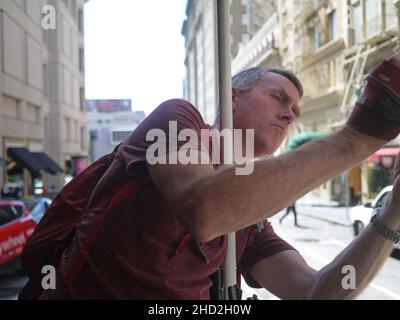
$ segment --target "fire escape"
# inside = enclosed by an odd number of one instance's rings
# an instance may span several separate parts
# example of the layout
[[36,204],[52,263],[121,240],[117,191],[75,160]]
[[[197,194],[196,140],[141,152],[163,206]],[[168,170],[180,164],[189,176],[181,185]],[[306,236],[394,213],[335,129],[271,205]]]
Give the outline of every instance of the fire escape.
[[364,84],[364,75],[365,69],[368,59],[370,52],[371,44],[359,44],[356,51],[355,55],[344,62],[345,65],[349,64],[350,66],[348,70],[350,71],[348,77],[345,82],[345,87],[340,109],[341,115],[347,118],[350,113],[353,106],[357,99],[361,93],[361,90]]

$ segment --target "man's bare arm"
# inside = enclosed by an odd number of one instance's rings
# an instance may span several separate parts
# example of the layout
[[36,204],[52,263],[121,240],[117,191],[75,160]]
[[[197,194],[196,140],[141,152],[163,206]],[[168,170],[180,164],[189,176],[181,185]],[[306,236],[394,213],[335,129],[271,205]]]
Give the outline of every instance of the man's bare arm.
[[295,200],[304,194],[353,165],[361,161],[382,146],[385,141],[361,134],[349,127],[345,128],[330,136],[312,141],[293,152],[271,159],[254,161],[254,173],[247,176],[241,176],[235,175],[235,168],[231,166],[223,169],[214,170],[211,165],[159,165],[149,166],[149,171],[152,178],[169,203],[172,209],[195,239],[207,241],[224,234],[241,229],[271,216],[289,205]]
[[[256,281],[265,288],[283,299],[351,299],[359,295],[362,291],[374,277],[393,249],[394,243],[380,235],[370,223],[333,261],[317,272],[311,268],[307,264],[297,251],[285,251],[261,261],[251,268],[249,272]],[[392,193],[385,204],[379,217],[387,227],[393,230],[400,230],[400,156],[398,154],[395,165],[395,181]],[[342,272],[345,266],[353,266],[355,271],[356,288],[343,288],[342,283],[344,276]]]
[[[336,300],[343,299],[352,299],[358,296],[371,281],[392,251],[394,243],[386,239],[376,231],[372,225],[368,225],[366,229],[345,249],[330,263],[318,271],[308,266],[306,262],[297,251],[285,251],[263,260],[250,269],[250,275],[262,286],[282,299],[332,299]],[[400,229],[400,204],[390,204],[385,210],[381,217],[385,224],[395,230]],[[342,272],[345,266],[353,266],[355,271],[356,288],[343,288],[342,282],[345,276]]]
[[[192,165],[188,166],[180,165],[167,166],[161,165],[149,166],[149,172],[156,184],[169,202],[178,218],[196,239],[206,241],[221,235],[244,228],[274,214],[289,205],[295,200],[319,185],[362,160],[384,145],[385,141],[357,131],[346,125],[342,130],[328,137],[313,141],[291,153],[273,159],[256,161],[254,165],[254,172],[247,176],[235,176],[235,167],[229,167],[219,170],[213,170],[211,165]],[[385,131],[391,136],[398,130],[393,130],[393,124],[381,115],[357,110],[357,115],[350,117],[351,124],[361,128],[363,132],[368,133],[369,128],[362,122],[373,117],[379,118],[380,127],[374,127],[375,131]],[[388,59],[392,66],[400,68],[400,52]],[[377,92],[371,84],[369,92]],[[387,122],[392,128],[388,130]]]
[[[310,291],[308,299],[352,299],[358,296],[374,277],[392,251],[394,245],[393,241],[387,239],[378,233],[371,224],[344,250],[332,263],[326,266],[316,274],[314,284]],[[400,229],[400,210],[399,206],[389,206],[381,217],[385,224],[395,230]],[[343,266],[353,266],[355,271],[356,281],[356,290],[347,289],[343,289],[342,284],[343,277],[346,276],[342,272]]]

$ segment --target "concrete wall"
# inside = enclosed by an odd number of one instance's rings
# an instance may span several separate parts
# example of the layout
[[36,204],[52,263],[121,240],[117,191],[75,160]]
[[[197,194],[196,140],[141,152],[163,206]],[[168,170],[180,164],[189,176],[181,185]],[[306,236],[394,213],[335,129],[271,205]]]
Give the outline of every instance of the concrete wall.
[[[1,156],[6,157],[6,148],[14,146],[23,146],[33,151],[46,151],[62,168],[66,159],[76,155],[84,154],[87,150],[82,150],[82,136],[81,132],[85,132],[85,111],[81,104],[82,97],[80,92],[84,92],[84,70],[80,70],[79,57],[84,48],[83,30],[79,30],[79,11],[83,10],[84,0],[59,1],[55,0],[1,0],[0,5],[0,126]],[[56,30],[43,30],[42,25],[42,9],[43,5],[53,5],[56,10]],[[59,189],[64,185],[64,179],[63,174],[50,179]],[[70,128],[61,134],[61,130],[64,119],[70,124]],[[4,183],[6,175],[3,169],[0,178],[0,186]]]

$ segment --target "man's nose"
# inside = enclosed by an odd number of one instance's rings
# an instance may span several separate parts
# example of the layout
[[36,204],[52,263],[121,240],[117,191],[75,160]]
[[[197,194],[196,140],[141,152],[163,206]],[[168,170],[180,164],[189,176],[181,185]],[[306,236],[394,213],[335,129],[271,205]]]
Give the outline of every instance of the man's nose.
[[290,124],[295,121],[296,117],[295,113],[291,106],[289,105],[287,105],[280,109],[279,117],[280,119],[288,124]]

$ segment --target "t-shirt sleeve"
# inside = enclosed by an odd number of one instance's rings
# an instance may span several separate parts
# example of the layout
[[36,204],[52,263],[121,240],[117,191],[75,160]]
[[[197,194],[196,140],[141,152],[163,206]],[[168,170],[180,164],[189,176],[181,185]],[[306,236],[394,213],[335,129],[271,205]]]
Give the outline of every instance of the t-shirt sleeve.
[[260,261],[283,251],[290,250],[297,250],[276,234],[270,222],[265,219],[261,232],[258,232],[256,228],[252,227],[249,234],[247,245],[239,262],[239,269],[249,287],[258,288],[262,287],[250,276],[249,270]]
[[118,157],[124,161],[128,173],[133,173],[136,164],[141,163],[149,162],[153,164],[156,159],[165,159],[168,152],[179,150],[184,145],[185,149],[189,146],[198,150],[206,151],[207,146],[201,144],[201,130],[210,128],[204,122],[201,115],[195,107],[187,101],[179,99],[175,99],[166,101],[157,107],[132,133],[122,144],[118,150]]

